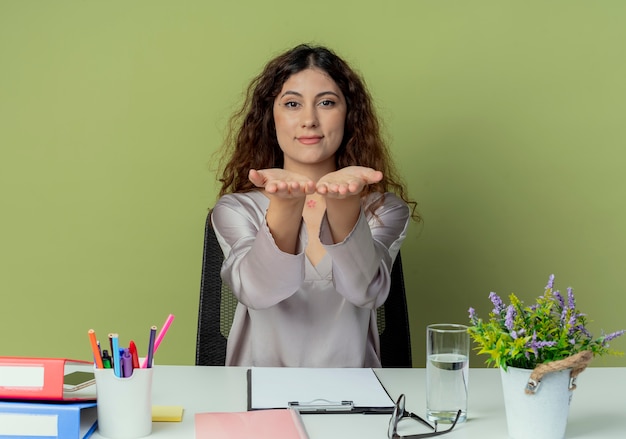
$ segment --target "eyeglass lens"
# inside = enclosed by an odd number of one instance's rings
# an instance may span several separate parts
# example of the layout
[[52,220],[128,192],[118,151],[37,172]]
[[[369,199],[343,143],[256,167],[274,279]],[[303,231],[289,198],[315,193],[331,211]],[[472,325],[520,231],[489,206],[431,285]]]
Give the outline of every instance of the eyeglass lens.
[[[450,432],[456,425],[463,411],[459,410],[458,411],[454,420],[448,429],[441,431],[437,431],[438,425],[436,421],[434,427],[417,415],[409,412],[405,412],[405,395],[401,394],[396,403],[389,423],[388,434],[388,439],[418,439],[438,436]],[[427,433],[417,434],[406,436],[400,436],[397,432],[398,423],[404,418],[413,419],[424,424],[434,430],[434,431]]]

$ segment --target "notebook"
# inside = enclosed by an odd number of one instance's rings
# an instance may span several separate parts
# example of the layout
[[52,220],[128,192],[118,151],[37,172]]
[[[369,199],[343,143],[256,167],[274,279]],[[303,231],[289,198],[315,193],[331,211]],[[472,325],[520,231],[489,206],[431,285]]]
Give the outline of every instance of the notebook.
[[309,439],[298,411],[290,409],[277,409],[269,410],[242,412],[219,412],[197,413],[195,417],[195,439],[201,439],[293,439]]

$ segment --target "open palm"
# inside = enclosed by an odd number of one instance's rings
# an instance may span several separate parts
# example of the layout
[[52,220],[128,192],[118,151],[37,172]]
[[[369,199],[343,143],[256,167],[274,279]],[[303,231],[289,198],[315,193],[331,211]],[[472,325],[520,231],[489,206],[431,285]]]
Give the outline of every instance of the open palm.
[[270,168],[272,169],[255,170],[253,169],[249,171],[249,180],[256,186],[265,189],[268,193],[285,198],[295,198],[302,197],[315,192],[315,183],[309,178],[305,176],[279,168]]
[[349,166],[325,175],[317,182],[316,189],[318,193],[327,197],[338,198],[344,198],[355,195],[360,194],[367,185],[376,183],[382,180],[383,176],[382,172],[367,167],[355,166]]

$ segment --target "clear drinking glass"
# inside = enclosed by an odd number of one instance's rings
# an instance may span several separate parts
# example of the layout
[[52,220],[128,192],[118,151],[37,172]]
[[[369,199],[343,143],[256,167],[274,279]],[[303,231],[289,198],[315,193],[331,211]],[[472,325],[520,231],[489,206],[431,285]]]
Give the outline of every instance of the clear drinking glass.
[[432,422],[445,423],[451,423],[455,420],[458,410],[462,410],[458,422],[465,422],[467,415],[468,383],[469,367],[469,356],[470,340],[467,326],[456,324],[434,324],[427,326],[427,367],[427,379],[426,383],[427,395],[426,405],[427,409],[427,419]]

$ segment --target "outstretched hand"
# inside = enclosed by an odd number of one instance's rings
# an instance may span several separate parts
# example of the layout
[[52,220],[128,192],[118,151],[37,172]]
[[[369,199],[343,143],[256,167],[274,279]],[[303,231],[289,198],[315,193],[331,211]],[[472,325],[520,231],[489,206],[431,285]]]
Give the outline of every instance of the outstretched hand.
[[317,182],[316,189],[317,193],[326,197],[339,199],[360,194],[366,186],[372,184],[380,182],[383,177],[383,173],[370,168],[358,166],[349,166],[330,173],[325,175]]
[[283,198],[299,198],[316,192],[325,197],[340,199],[360,194],[366,186],[381,181],[383,177],[383,173],[370,168],[358,166],[349,166],[325,175],[316,183],[309,178],[305,176],[279,168],[275,168],[259,170],[251,169],[249,173],[249,180],[257,187],[264,188],[267,193]]
[[273,168],[269,169],[257,170],[251,169],[249,172],[249,180],[256,186],[260,188],[264,188],[266,192],[282,198],[295,198],[302,197],[315,192],[315,182],[305,176],[278,168]]

